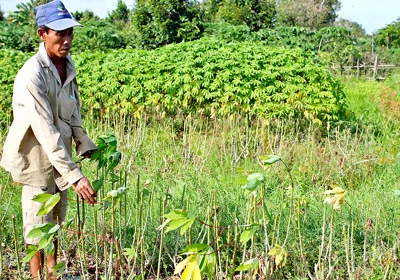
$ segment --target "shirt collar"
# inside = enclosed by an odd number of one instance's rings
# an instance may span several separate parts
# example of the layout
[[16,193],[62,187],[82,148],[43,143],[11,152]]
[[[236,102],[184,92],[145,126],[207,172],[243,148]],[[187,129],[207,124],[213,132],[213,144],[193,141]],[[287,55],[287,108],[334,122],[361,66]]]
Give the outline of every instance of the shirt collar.
[[[39,60],[43,67],[46,67],[50,69],[53,73],[59,83],[61,84],[61,81],[57,71],[53,63],[47,53],[44,42],[41,42],[39,46],[39,50],[37,56],[38,60]],[[71,57],[69,53],[67,57],[66,56],[67,62],[67,78],[65,84],[69,83],[76,75],[76,71]]]

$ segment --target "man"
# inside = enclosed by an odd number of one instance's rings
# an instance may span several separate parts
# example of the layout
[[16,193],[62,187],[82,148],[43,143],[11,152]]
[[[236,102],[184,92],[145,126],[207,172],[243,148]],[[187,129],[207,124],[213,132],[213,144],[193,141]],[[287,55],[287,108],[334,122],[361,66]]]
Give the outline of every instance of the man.
[[[67,190],[71,185],[80,198],[92,205],[96,202],[96,195],[90,183],[72,159],[72,140],[74,140],[77,156],[90,157],[97,147],[87,135],[82,126],[79,97],[76,79],[76,72],[69,53],[73,39],[73,27],[81,25],[73,19],[61,1],[53,1],[36,7],[37,33],[42,41],[38,53],[29,59],[19,71],[15,79],[13,94],[13,109],[14,119],[4,145],[1,165],[12,174],[13,179],[23,185],[22,196],[22,204],[24,235],[27,246],[37,244],[39,240],[25,238],[35,224],[52,223],[60,223],[65,219],[67,200]],[[31,200],[38,194],[47,193],[53,194],[60,192],[61,199],[57,206],[47,215],[38,217],[36,215],[41,205]],[[37,279],[42,272],[44,261],[43,252],[37,252],[30,262],[30,268],[33,279]],[[50,280],[55,278],[52,274],[53,268],[56,263],[57,249],[57,240],[54,240],[56,250],[54,255],[47,255],[47,269]]]

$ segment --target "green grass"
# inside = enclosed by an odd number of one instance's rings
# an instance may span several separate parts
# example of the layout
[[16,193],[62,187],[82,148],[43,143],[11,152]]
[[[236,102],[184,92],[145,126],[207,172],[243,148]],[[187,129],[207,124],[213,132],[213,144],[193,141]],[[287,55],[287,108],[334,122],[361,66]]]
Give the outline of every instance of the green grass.
[[[77,227],[75,195],[70,190],[70,204],[68,218],[75,218],[69,229],[62,229],[60,233],[63,260],[68,274],[86,274],[87,280],[95,274],[95,265],[98,264],[98,273],[109,278],[117,271],[124,274],[123,279],[139,275],[167,279],[172,275],[176,264],[186,256],[180,255],[186,245],[204,242],[214,248],[216,257],[214,279],[226,279],[242,272],[234,271],[242,263],[254,258],[259,259],[258,273],[269,279],[303,279],[312,277],[316,279],[394,279],[400,276],[398,259],[399,241],[398,232],[400,203],[396,190],[400,190],[398,177],[400,141],[398,120],[391,104],[382,105],[380,97],[388,92],[397,97],[400,92],[398,83],[391,81],[384,83],[352,80],[344,81],[348,104],[348,119],[339,124],[331,124],[323,130],[294,120],[268,122],[236,116],[224,119],[215,119],[151,116],[138,120],[116,114],[115,119],[105,119],[100,122],[86,118],[86,126],[94,139],[106,131],[112,131],[118,138],[118,149],[122,154],[122,160],[115,170],[120,179],[114,183],[107,179],[103,190],[99,195],[100,200],[112,189],[127,185],[128,193],[119,200],[114,213],[110,209],[98,211],[95,225],[93,209],[85,205],[85,223],[81,235],[76,233]],[[0,174],[1,240],[2,247],[1,266],[3,275],[17,274],[13,234],[17,235],[19,248],[23,249],[19,195],[20,188],[12,185],[7,174],[2,170]],[[163,215],[179,208],[194,215],[198,220],[181,236],[178,230],[163,232],[157,229],[164,220]],[[324,204],[325,190],[338,186],[347,191],[345,201],[338,210],[333,211],[331,205]],[[264,173],[266,179],[254,197],[242,189],[248,175],[256,172]],[[267,253],[278,244],[288,252],[286,266],[276,265],[277,259]],[[268,166],[261,164],[262,157],[270,154],[279,155],[290,170],[293,182],[282,161]],[[85,172],[92,181],[100,175],[95,162],[84,161],[82,165]],[[245,245],[239,241],[249,224],[256,224],[260,226]],[[16,233],[11,232],[12,214],[16,216]],[[132,248],[130,258],[122,255],[124,248]],[[112,248],[109,237],[117,239]],[[84,236],[83,243],[78,241],[78,236]],[[115,223],[114,234],[111,225],[112,219]],[[23,274],[28,278],[26,265]]]

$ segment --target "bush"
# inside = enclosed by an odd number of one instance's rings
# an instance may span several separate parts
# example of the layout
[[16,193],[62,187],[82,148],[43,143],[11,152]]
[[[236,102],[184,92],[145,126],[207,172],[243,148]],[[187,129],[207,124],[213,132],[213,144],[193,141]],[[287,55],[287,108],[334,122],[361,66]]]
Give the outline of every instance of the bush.
[[0,52],[0,93],[2,97],[0,107],[0,127],[4,127],[7,123],[7,119],[8,121],[11,117],[12,113],[12,107],[11,107],[14,79],[18,71],[29,57],[30,57],[31,53],[24,53],[20,51],[13,50],[1,49]]
[[[105,53],[89,51],[74,55],[74,59],[77,70],[82,100],[85,104],[84,108],[92,108],[94,113],[123,112],[139,115],[142,111],[163,112],[170,114],[202,114],[206,116],[225,116],[237,113],[252,115],[264,119],[287,118],[303,118],[319,123],[338,120],[342,118],[346,106],[345,97],[340,84],[314,56],[299,49],[272,48],[260,43],[228,43],[207,39],[173,45],[150,51],[122,49]],[[10,104],[9,94],[12,90],[12,84],[16,73],[29,56],[20,52],[1,50],[0,54],[3,71],[0,75],[2,83],[1,90],[6,104]],[[4,118],[11,110],[8,105],[2,113]]]
[[152,51],[122,50],[106,53],[84,53],[76,57],[75,61],[79,74],[83,102],[88,106],[103,112],[112,111],[139,113],[144,110],[154,110],[171,114],[202,114],[210,116],[243,113],[267,119],[296,117],[309,119],[319,123],[330,120],[338,120],[343,116],[345,105],[345,98],[339,82],[311,55],[298,49],[293,50],[269,47],[261,43],[227,43],[207,39],[167,46]]
[[196,40],[202,32],[202,26],[201,13],[198,6],[194,2],[186,0],[168,0],[164,1],[146,0],[144,1],[138,1],[132,12],[130,19],[130,23],[125,30],[128,43],[129,46],[139,48],[154,49],[168,44]]
[[38,48],[39,40],[38,36],[35,34],[36,29],[26,25],[18,25],[14,23],[6,21],[0,21],[0,29],[2,30],[0,34],[0,48],[4,48],[17,50],[25,52],[31,52]]
[[201,35],[204,37],[211,37],[217,40],[223,40],[227,42],[254,41],[254,33],[252,33],[249,27],[245,25],[233,25],[228,23],[222,22],[215,22],[209,23],[204,24],[204,33]]
[[110,49],[115,49],[124,48],[126,44],[125,43],[123,35],[121,31],[118,31],[114,25],[104,20],[88,20],[79,22],[84,26],[82,27],[78,27],[74,29],[75,34],[73,44],[73,52],[91,51],[95,50],[106,51]]

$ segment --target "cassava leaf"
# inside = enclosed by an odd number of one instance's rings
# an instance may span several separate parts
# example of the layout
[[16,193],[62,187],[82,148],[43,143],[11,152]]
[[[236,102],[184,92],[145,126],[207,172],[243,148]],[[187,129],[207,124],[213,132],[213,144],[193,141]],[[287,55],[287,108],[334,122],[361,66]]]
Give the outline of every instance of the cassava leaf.
[[174,271],[174,275],[182,272],[183,270],[188,264],[195,256],[193,255],[191,255],[189,256],[177,264],[177,266],[176,266]]
[[178,210],[175,210],[163,216],[165,217],[172,220],[182,219],[187,218],[189,214],[187,214],[189,213],[182,210],[176,209]]
[[55,206],[60,200],[60,193],[57,193],[52,195],[45,201],[43,203],[37,214],[37,216],[40,216],[48,214]]
[[184,253],[197,253],[209,251],[207,250],[212,247],[209,246],[209,245],[201,243],[195,243],[197,244],[192,244],[185,247],[182,251]]
[[36,196],[32,199],[33,201],[38,202],[42,204],[46,202],[52,195],[53,194],[44,193],[42,194],[40,194]]
[[30,245],[26,250],[26,254],[24,258],[23,259],[23,263],[28,263],[32,258],[38,250],[38,247],[34,245]]
[[281,157],[276,155],[268,155],[267,159],[263,160],[263,163],[267,165],[270,165],[275,163],[281,160]]
[[265,180],[265,178],[264,174],[260,173],[252,173],[254,174],[250,174],[247,178],[247,181],[251,182],[252,181],[259,181],[261,182]]
[[236,269],[236,271],[247,271],[251,269],[257,269],[259,264],[259,259],[257,258],[253,258],[255,259],[251,259],[239,265]]

